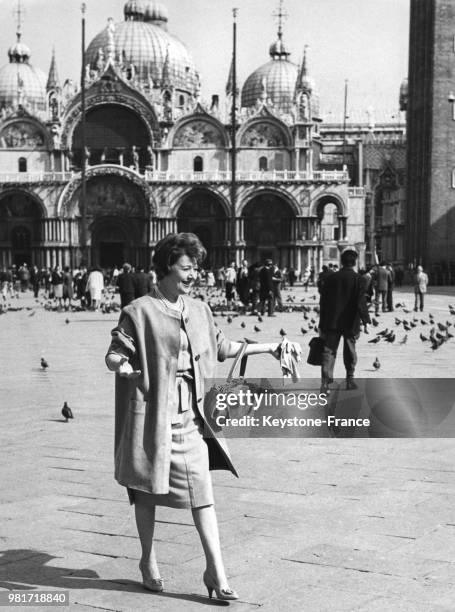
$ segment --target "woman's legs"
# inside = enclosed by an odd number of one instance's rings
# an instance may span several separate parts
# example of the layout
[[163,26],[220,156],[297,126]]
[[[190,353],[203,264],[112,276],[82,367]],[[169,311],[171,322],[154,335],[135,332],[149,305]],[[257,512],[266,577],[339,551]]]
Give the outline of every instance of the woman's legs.
[[134,491],[135,512],[136,524],[141,544],[142,554],[140,563],[141,569],[144,575],[144,579],[149,578],[160,578],[153,542],[155,523],[155,512],[156,506],[148,500],[148,494],[140,491]]
[[228,583],[221,554],[221,550],[217,520],[214,506],[212,505],[192,509],[193,518],[201,540],[206,559],[206,565],[208,574],[215,580],[217,585],[222,589],[228,588]]

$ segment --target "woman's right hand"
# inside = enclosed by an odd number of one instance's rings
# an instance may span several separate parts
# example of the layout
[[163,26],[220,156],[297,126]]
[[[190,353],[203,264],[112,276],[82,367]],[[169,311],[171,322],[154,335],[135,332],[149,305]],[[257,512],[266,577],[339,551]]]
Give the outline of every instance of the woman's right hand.
[[130,361],[124,361],[119,367],[117,371],[117,372],[120,376],[125,378],[132,379],[138,378],[141,374],[141,370],[134,370],[129,362]]

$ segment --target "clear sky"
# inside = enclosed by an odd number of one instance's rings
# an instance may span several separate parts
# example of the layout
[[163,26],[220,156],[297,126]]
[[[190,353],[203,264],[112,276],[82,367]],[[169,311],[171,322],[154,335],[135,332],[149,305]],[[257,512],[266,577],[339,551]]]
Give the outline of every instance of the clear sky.
[[[309,45],[310,69],[320,91],[321,107],[326,115],[333,110],[333,118],[341,120],[344,96],[344,80],[348,79],[348,114],[355,120],[370,107],[374,108],[377,119],[389,117],[397,111],[400,82],[407,75],[409,26],[409,0],[284,0],[284,9],[289,15],[284,24],[284,39],[292,52],[291,61],[300,63],[305,45]],[[254,69],[269,60],[268,49],[276,37],[277,25],[273,14],[278,6],[278,0],[163,0],[169,11],[169,31],[179,37],[187,46],[202,77],[202,97],[209,100],[212,93],[223,95],[232,53],[232,7],[238,7],[238,71],[241,84]],[[55,44],[60,79],[78,78],[80,55],[80,0],[20,0],[24,10],[22,39],[32,50],[31,63],[48,72],[52,49]],[[87,44],[106,24],[108,17],[113,17],[115,22],[123,21],[124,0],[87,0]],[[0,66],[7,62],[7,50],[14,40],[17,0],[0,0],[0,16],[2,27],[0,46]]]

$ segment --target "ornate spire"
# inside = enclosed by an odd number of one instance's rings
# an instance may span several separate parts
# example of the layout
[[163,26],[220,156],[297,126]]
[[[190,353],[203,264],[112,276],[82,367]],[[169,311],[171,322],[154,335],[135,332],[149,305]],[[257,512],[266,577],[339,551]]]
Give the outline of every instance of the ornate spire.
[[288,13],[283,11],[283,0],[279,0],[279,6],[277,10],[272,15],[277,18],[278,24],[277,39],[270,47],[269,53],[274,60],[287,60],[290,54],[283,40],[283,21],[288,17]]
[[22,31],[21,33],[24,12],[20,0],[18,0],[16,8],[13,13],[17,18],[16,39],[16,43],[11,46],[8,52],[10,63],[28,63],[30,56],[30,49],[24,44],[21,41]]
[[283,0],[279,0],[279,6],[277,10],[273,14],[273,16],[277,18],[278,26],[278,39],[281,40],[282,38],[282,32],[283,20],[287,19],[288,15],[288,13],[284,12],[283,9]]
[[162,72],[161,87],[163,88],[167,88],[171,87],[171,74],[170,65],[169,46],[167,46],[165,61],[164,62]]
[[[234,59],[232,58],[229,72],[225,90],[226,94],[226,96],[230,96],[233,95],[233,91],[234,87],[233,82],[233,75],[234,67],[233,65]],[[237,85],[236,90],[236,94],[238,97],[239,93],[239,89]]]
[[54,90],[55,91],[60,91],[60,83],[58,75],[56,62],[55,51],[55,47],[53,47],[52,57],[51,62],[46,89],[47,92]]
[[115,27],[114,20],[111,18],[108,19],[108,24],[107,29],[108,33],[107,52],[108,58],[113,64],[115,61],[115,40],[114,36],[115,32]]
[[304,50],[302,61],[296,83],[295,93],[296,95],[300,92],[311,93],[313,88],[313,83],[308,73],[307,60],[307,53],[308,45],[305,45]]

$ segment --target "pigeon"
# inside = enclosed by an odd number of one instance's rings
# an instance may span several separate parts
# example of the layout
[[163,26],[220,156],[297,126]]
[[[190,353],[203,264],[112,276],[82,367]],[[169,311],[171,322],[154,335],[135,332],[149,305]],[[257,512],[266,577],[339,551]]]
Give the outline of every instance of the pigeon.
[[392,343],[395,341],[396,337],[393,331],[389,334],[389,335],[384,338],[387,342]]
[[376,357],[374,363],[373,361],[373,366],[375,370],[380,370],[378,369],[382,366],[381,365],[379,361],[378,357]]
[[401,324],[402,321],[400,321],[402,320],[395,317],[395,323],[397,326]]
[[284,329],[282,327],[279,332],[282,337],[286,336],[287,335]]
[[65,422],[68,422],[69,419],[73,419],[74,417],[70,407],[68,406],[66,401],[65,401],[61,412],[63,416],[66,420]]
[[438,322],[437,325],[440,331],[447,331],[447,326],[445,326],[442,324]]
[[420,336],[420,338],[423,342],[428,341],[428,338],[421,333]]
[[303,334],[305,334],[309,331],[305,329],[306,328],[301,327],[301,333]]
[[257,326],[255,324],[254,329],[255,332],[259,332],[262,330]]
[[379,336],[375,337],[377,338],[373,338],[373,339],[368,341],[368,343],[376,343],[380,341],[381,337]]
[[46,370],[49,366],[48,362],[42,357],[41,360],[41,368],[44,370]]
[[422,325],[426,325],[428,324],[426,320],[421,319],[420,322]]
[[263,320],[262,316],[258,315],[258,320],[259,322],[263,322]]
[[243,320],[241,323],[241,327],[244,328],[246,327],[246,324]]
[[392,332],[390,332],[387,327],[386,329],[381,331],[377,333],[377,336],[383,336],[383,337],[387,336]]
[[400,340],[399,344],[406,344],[408,337],[408,336],[406,333],[405,335],[401,341]]
[[374,317],[372,320],[372,323],[375,328],[376,327],[380,324],[379,323]]
[[231,316],[228,316],[227,319],[227,323],[230,323],[228,324],[232,323],[232,319],[233,320]]
[[70,322],[70,321],[67,317],[65,320],[66,325],[67,324],[71,323]]
[[28,316],[31,317],[35,315],[36,313],[36,311],[31,312]]

